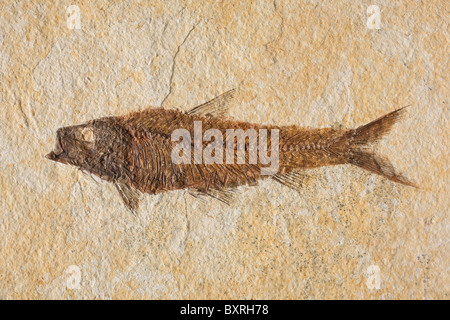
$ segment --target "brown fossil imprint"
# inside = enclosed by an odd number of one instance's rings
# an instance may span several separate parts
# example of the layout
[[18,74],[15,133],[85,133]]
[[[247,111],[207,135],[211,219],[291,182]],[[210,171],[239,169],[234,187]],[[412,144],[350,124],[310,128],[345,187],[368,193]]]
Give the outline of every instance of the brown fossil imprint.
[[[293,125],[285,126],[262,125],[227,119],[224,114],[235,90],[231,90],[214,99],[186,112],[157,108],[153,108],[123,116],[99,118],[80,125],[58,128],[55,149],[46,156],[50,160],[75,166],[84,171],[95,175],[106,181],[114,183],[127,207],[133,212],[137,210],[142,193],[153,194],[170,190],[189,189],[194,196],[208,195],[227,203],[231,202],[234,188],[241,185],[256,185],[259,179],[269,178],[297,190],[301,190],[302,173],[307,169],[323,166],[343,164],[353,164],[404,185],[415,186],[408,179],[395,171],[389,160],[374,153],[369,147],[389,131],[401,115],[404,109],[399,109],[355,129],[339,129],[327,128],[317,129],[301,128]],[[218,129],[225,137],[227,129],[255,130],[259,138],[261,128],[269,131],[276,129],[280,133],[277,148],[279,156],[277,173],[270,175],[262,175],[261,169],[267,165],[261,163],[260,158],[253,164],[248,162],[248,153],[245,154],[245,163],[196,163],[193,159],[188,163],[173,163],[171,156],[172,149],[180,142],[171,140],[172,133],[178,129],[184,129],[194,136],[194,124],[200,120],[203,130]],[[249,147],[249,138],[244,145],[247,152]],[[266,147],[272,151],[270,138]],[[237,147],[233,152],[237,156]],[[209,142],[202,142],[204,147]],[[226,146],[224,142],[224,156]]]

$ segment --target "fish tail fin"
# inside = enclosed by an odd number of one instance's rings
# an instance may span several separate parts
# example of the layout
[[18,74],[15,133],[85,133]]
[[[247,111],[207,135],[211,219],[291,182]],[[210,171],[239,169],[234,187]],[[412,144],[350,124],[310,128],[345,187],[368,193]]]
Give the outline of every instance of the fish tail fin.
[[348,162],[389,179],[395,182],[410,186],[417,187],[415,184],[401,174],[396,172],[390,161],[386,158],[376,154],[366,147],[368,144],[375,143],[381,140],[382,137],[389,132],[395,123],[400,119],[404,112],[406,107],[402,108],[385,115],[365,125],[349,131],[347,137],[349,145],[348,156]]

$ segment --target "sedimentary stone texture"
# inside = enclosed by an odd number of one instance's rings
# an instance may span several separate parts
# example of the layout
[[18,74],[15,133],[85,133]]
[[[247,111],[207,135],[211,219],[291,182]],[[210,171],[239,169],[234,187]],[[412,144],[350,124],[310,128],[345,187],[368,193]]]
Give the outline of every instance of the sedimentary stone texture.
[[[341,298],[376,299],[448,299],[449,287],[448,149],[449,145],[448,6],[444,1],[250,1],[166,1],[47,1],[4,1],[0,3],[0,230],[0,297],[6,299],[91,298],[104,299],[142,298],[319,299]],[[119,115],[153,106],[186,110],[234,87],[239,90],[230,110],[231,116],[244,121],[317,127],[337,126],[356,127],[405,105],[410,105],[406,117],[377,148],[421,188],[417,189],[399,185],[350,165],[309,170],[301,195],[269,179],[256,187],[240,188],[237,202],[229,206],[212,199],[198,200],[183,191],[145,197],[137,217],[126,210],[113,185],[99,182],[75,169],[43,158],[53,147],[57,128],[108,115]]]

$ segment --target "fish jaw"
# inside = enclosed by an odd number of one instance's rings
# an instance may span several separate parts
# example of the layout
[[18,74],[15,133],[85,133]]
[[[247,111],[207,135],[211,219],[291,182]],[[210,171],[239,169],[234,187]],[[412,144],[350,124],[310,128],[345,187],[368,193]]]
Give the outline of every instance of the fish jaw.
[[65,164],[69,164],[69,159],[67,154],[63,148],[62,146],[61,139],[61,135],[59,130],[57,134],[56,144],[53,150],[49,153],[45,155],[46,158],[53,161],[58,162]]

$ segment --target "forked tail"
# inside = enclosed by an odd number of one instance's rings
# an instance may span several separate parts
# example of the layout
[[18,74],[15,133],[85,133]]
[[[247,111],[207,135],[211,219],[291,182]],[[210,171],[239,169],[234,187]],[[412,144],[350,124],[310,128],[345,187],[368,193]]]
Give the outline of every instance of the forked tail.
[[367,124],[352,130],[349,130],[346,137],[349,144],[348,157],[348,162],[385,177],[395,182],[410,186],[417,186],[401,174],[396,172],[393,166],[387,158],[377,155],[367,147],[369,144],[378,142],[383,136],[390,131],[392,127],[399,119],[404,111],[404,108],[401,108],[377,119]]

